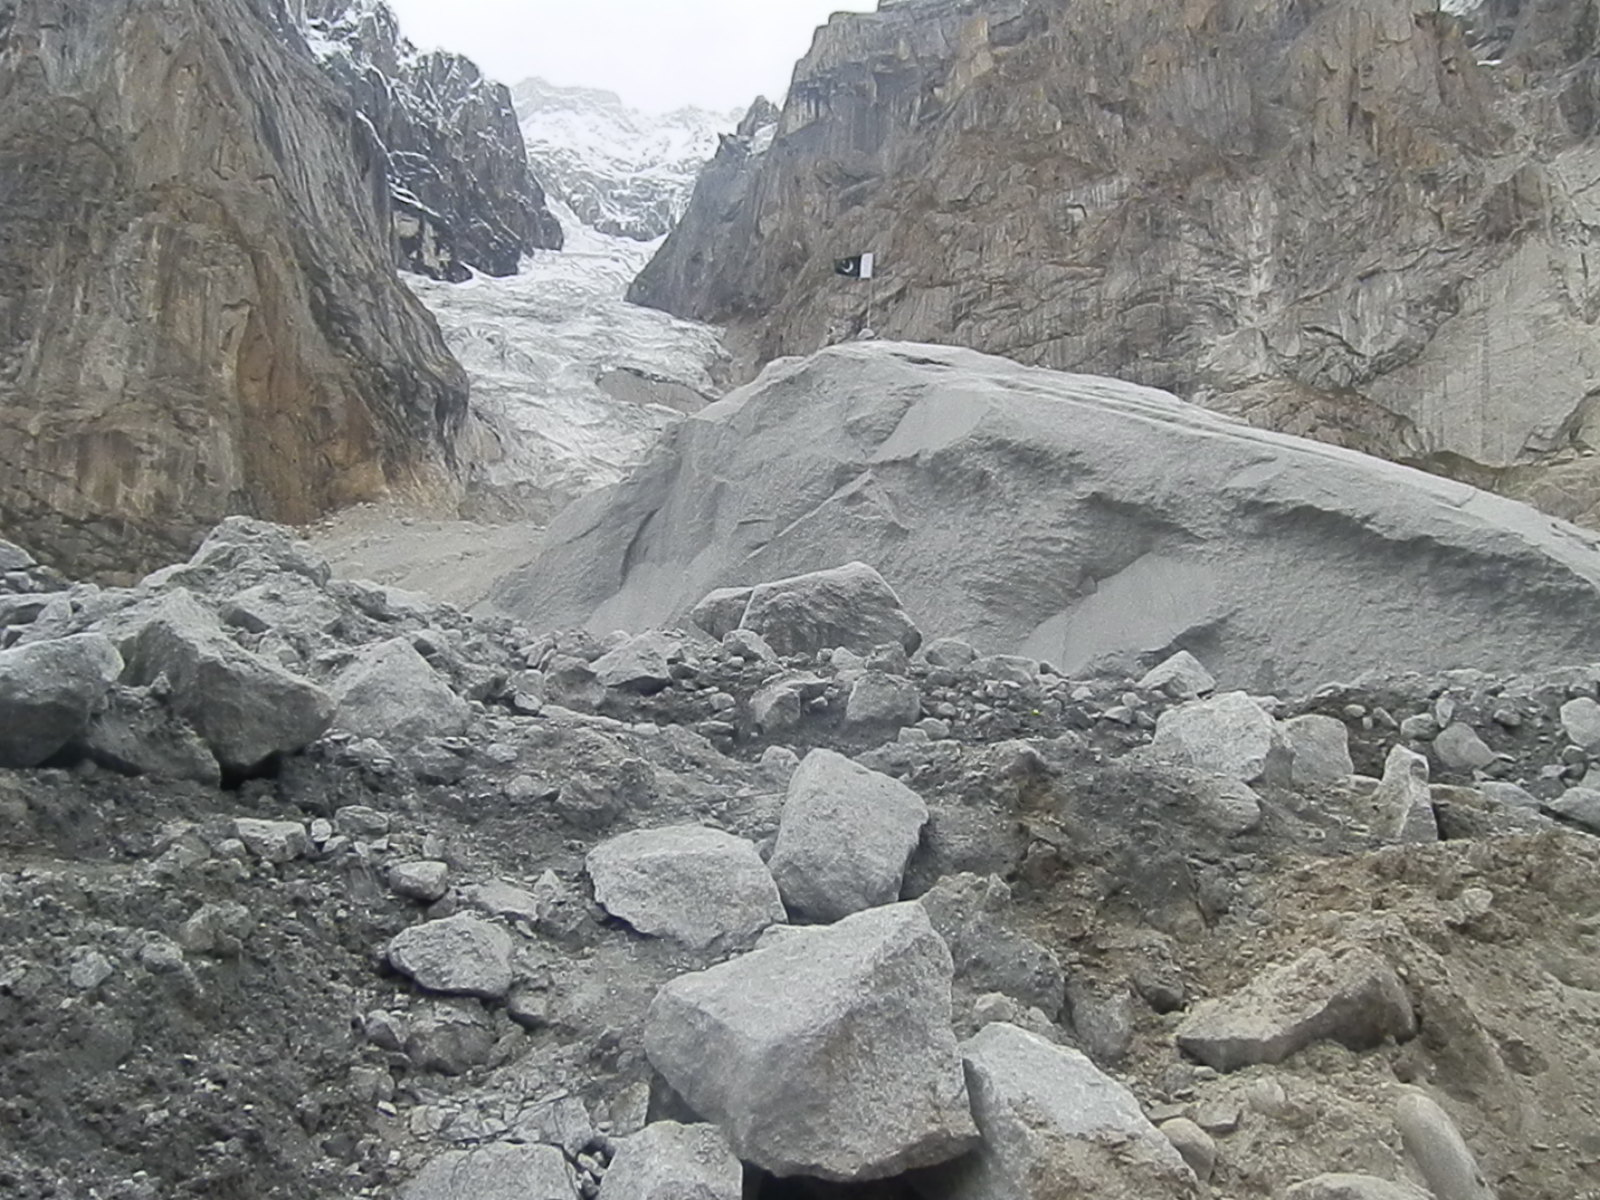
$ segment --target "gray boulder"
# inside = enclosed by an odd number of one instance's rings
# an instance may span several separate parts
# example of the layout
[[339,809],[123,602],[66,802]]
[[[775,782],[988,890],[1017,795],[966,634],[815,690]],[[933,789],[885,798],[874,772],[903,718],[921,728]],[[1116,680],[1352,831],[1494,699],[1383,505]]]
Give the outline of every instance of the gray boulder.
[[1383,777],[1372,799],[1377,815],[1375,834],[1387,841],[1408,844],[1423,844],[1439,841],[1439,830],[1429,787],[1429,769],[1427,758],[1396,744],[1386,758]]
[[1305,789],[1344,782],[1355,771],[1349,748],[1349,733],[1343,722],[1335,718],[1318,714],[1307,714],[1282,723],[1282,733],[1292,757],[1291,782],[1296,788]]
[[1289,779],[1291,754],[1275,719],[1244,692],[1232,692],[1206,699],[1190,701],[1160,714],[1151,751],[1159,759],[1249,783],[1260,781],[1282,783]]
[[1600,704],[1590,697],[1585,696],[1571,699],[1560,707],[1560,719],[1565,733],[1570,741],[1588,751],[1600,750]]
[[1592,833],[1600,834],[1600,790],[1585,786],[1567,788],[1561,796],[1542,805],[1542,811],[1580,827]]
[[1454,1122],[1436,1102],[1421,1092],[1409,1091],[1399,1099],[1396,1109],[1396,1123],[1401,1135],[1407,1160],[1424,1181],[1436,1200],[1495,1200],[1495,1192],[1488,1184]]
[[1162,662],[1139,679],[1136,686],[1141,690],[1160,691],[1176,699],[1185,700],[1194,699],[1210,693],[1216,688],[1215,679],[1189,651],[1179,651]]
[[908,786],[824,748],[808,753],[790,779],[769,867],[789,912],[799,920],[833,921],[864,909],[898,900],[905,872],[929,816],[925,803]]
[[1326,1174],[1294,1185],[1285,1193],[1285,1200],[1437,1200],[1428,1193],[1408,1183],[1392,1182],[1374,1176],[1350,1174]]
[[592,849],[586,861],[598,904],[642,934],[670,938],[698,950],[714,945],[732,947],[749,946],[766,927],[787,919],[777,886],[752,843],[721,831],[698,825],[627,832]]
[[631,639],[597,659],[591,666],[602,686],[648,695],[658,693],[672,683],[671,663],[684,659],[683,641],[658,631],[651,631]]
[[847,724],[881,724],[903,726],[914,724],[922,716],[922,697],[917,685],[910,680],[875,671],[866,671],[853,683],[847,699],[845,717]]
[[105,707],[92,718],[82,742],[93,761],[121,773],[171,780],[188,780],[214,787],[221,783],[221,773],[215,756],[197,734],[147,689],[118,686],[112,688],[106,699]]
[[472,914],[460,914],[408,927],[391,940],[387,953],[390,964],[428,991],[499,999],[509,991],[512,981],[512,940],[502,928]]
[[1370,1049],[1390,1038],[1403,1041],[1415,1035],[1417,1026],[1409,995],[1391,967],[1375,953],[1362,947],[1345,947],[1334,953],[1316,948],[1290,964],[1265,973],[1242,991],[1198,1004],[1176,1031],[1180,1048],[1217,1070],[1230,1071],[1254,1064],[1279,1062],[1316,1041],[1331,1040],[1353,1049]]
[[[495,585],[498,606],[548,627],[587,625],[597,631],[669,627],[711,590],[806,573],[856,559],[874,564],[929,637],[957,635],[987,649],[1037,657],[1071,677],[1105,660],[1121,664],[1205,638],[1206,666],[1224,688],[1296,693],[1368,670],[1433,673],[1469,662],[1486,671],[1520,672],[1600,659],[1600,623],[1582,619],[1600,596],[1600,553],[1586,534],[1504,497],[1343,449],[1254,428],[1156,390],[1104,378],[1051,372],[955,347],[859,341],[771,364],[757,380],[665,433],[645,464],[621,483],[578,500],[551,524],[536,558]],[[886,640],[819,636],[808,648]],[[1539,578],[1539,588],[1505,588],[1506,578]]]
[[255,856],[267,862],[278,864],[287,863],[306,856],[310,852],[311,843],[306,827],[299,822],[270,820],[251,818],[238,818],[233,823],[233,834]]
[[969,643],[953,638],[938,638],[923,648],[923,656],[930,666],[959,670],[972,664],[978,656],[976,651]]
[[460,736],[468,727],[471,709],[406,638],[395,638],[365,648],[334,680],[331,689],[337,704],[333,726],[362,737],[370,737],[386,744],[410,744],[432,737]]
[[123,682],[145,687],[165,675],[171,708],[200,735],[225,770],[250,771],[275,754],[298,751],[329,729],[335,708],[334,699],[324,690],[243,649],[229,638],[215,618],[182,589],[173,590],[121,648],[126,661]]
[[622,1139],[601,1183],[600,1200],[741,1200],[743,1189],[743,1167],[716,1126],[702,1124],[684,1125],[668,1121],[652,1123],[637,1133]]
[[33,767],[42,763],[85,734],[124,666],[116,648],[103,636],[91,633],[33,643],[0,652],[0,767]]
[[841,646],[864,654],[887,642],[899,642],[908,653],[916,651],[922,637],[895,593],[877,570],[858,561],[838,567],[760,584],[753,587],[739,626],[756,632],[780,655],[814,654],[821,650]]
[[35,559],[29,552],[11,542],[0,539],[0,573],[23,571],[27,570],[35,565]]
[[1105,1200],[1147,1200],[1151,1197],[1187,1198],[1197,1193],[1195,1175],[1171,1143],[1146,1118],[1130,1090],[1099,1071],[1085,1055],[1008,1024],[990,1024],[962,1046],[974,1117],[983,1141],[977,1152],[956,1166],[918,1174],[917,1187],[933,1200],[1053,1200],[1057,1197],[1093,1196]]
[[803,1175],[843,1182],[882,1178],[956,1158],[976,1141],[961,1064],[951,1025],[951,956],[920,905],[908,902],[860,913],[828,928],[790,932],[761,949],[705,971],[682,976],[661,989],[647,1014],[644,1041],[651,1064],[695,1112],[716,1123],[739,1158],[780,1176]]
[[715,637],[720,639],[739,627],[750,599],[753,588],[743,587],[714,589],[702,598],[689,612],[689,618],[696,626]]
[[1486,767],[1496,760],[1495,752],[1486,744],[1472,727],[1462,722],[1454,722],[1443,729],[1435,738],[1433,744],[1434,750],[1443,766],[1451,770],[1471,771]]
[[579,1200],[574,1173],[560,1150],[552,1146],[493,1143],[469,1150],[448,1151],[434,1158],[400,1191],[400,1200]]

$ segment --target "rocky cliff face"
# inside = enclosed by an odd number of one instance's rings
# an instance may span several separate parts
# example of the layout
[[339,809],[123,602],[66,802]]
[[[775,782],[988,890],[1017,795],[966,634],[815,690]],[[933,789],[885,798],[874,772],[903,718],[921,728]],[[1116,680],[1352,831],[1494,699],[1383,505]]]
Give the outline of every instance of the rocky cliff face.
[[539,79],[528,79],[511,93],[530,155],[548,186],[586,225],[604,234],[647,242],[666,235],[687,208],[700,170],[717,150],[719,135],[732,130],[742,114],[710,112],[691,107],[660,115],[631,110],[613,93],[594,89],[556,86]]
[[[872,326],[881,335],[960,343],[1037,364],[1109,374],[1178,391],[1261,424],[1383,454],[1525,497],[1562,516],[1600,522],[1595,395],[1600,394],[1600,293],[1593,282],[1600,78],[1593,56],[1597,8],[1588,0],[1438,4],[1437,0],[1201,0],[1181,5],[1135,0],[1097,7],[1046,0],[887,0],[877,14],[835,16],[798,67],[777,137],[765,153],[731,142],[701,179],[687,217],[630,293],[633,300],[734,327],[756,361],[809,350]],[[881,275],[871,286],[832,276],[834,257],[875,250]]]
[[466,412],[467,384],[426,311],[396,279],[386,253],[390,212],[383,147],[313,61],[278,0],[0,0],[0,526],[64,567],[92,573],[138,571],[189,547],[195,535],[229,512],[249,512],[301,523],[329,508],[397,489],[435,491],[452,487],[452,449]]
[[444,52],[419,53],[402,35],[393,12],[380,0],[303,0],[308,38],[326,68],[372,124],[389,155],[397,261],[405,270],[455,282],[467,277],[467,266],[498,277],[516,273],[522,254],[535,249],[560,249],[564,241],[560,223],[546,206],[543,188],[530,172],[526,151],[507,87],[485,79],[471,60]]

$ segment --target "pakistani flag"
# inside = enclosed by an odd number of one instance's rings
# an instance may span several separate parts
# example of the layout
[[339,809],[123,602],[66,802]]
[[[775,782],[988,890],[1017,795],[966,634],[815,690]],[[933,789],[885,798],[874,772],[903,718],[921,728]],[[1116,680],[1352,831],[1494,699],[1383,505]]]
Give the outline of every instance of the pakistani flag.
[[859,279],[873,279],[875,259],[874,253],[865,253],[851,257],[836,260],[834,266],[835,273],[840,276]]

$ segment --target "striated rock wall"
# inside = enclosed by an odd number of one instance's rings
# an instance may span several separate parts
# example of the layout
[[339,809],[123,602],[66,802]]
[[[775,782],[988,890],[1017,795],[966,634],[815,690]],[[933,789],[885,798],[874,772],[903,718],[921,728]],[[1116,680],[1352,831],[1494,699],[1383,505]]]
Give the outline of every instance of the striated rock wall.
[[421,54],[403,37],[393,12],[380,0],[300,0],[309,41],[330,75],[349,93],[388,151],[390,180],[394,196],[394,235],[397,264],[409,271],[456,282],[468,278],[467,266],[498,277],[515,274],[524,252],[562,248],[562,226],[546,206],[544,190],[530,172],[526,149],[508,88],[484,78],[474,62],[440,50]]
[[388,196],[383,149],[340,91],[320,71],[275,0],[0,0],[0,528],[61,567],[88,574],[137,572],[189,549],[198,534],[228,513],[251,513],[293,523],[396,489],[448,495],[453,487],[453,445],[467,413],[466,377],[444,347],[436,323],[396,278],[387,256]]
[[[1438,0],[1121,0],[1091,5],[1044,0],[887,0],[879,13],[834,16],[798,67],[776,139],[764,153],[729,142],[702,178],[688,214],[629,296],[680,315],[729,324],[756,364],[853,336],[869,324],[879,335],[952,342],[1051,367],[1104,373],[1170,389],[1261,424],[1405,460],[1533,500],[1563,517],[1600,522],[1596,395],[1600,393],[1600,295],[1594,283],[1600,104],[1593,0],[1438,4]],[[874,286],[835,278],[831,260],[870,249],[879,256]]]

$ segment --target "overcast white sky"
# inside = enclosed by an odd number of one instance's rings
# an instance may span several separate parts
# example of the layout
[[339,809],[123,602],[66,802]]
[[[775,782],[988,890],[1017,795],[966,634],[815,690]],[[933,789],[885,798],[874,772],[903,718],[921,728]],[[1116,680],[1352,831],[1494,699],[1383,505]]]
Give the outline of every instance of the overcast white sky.
[[787,87],[793,66],[809,47],[814,29],[834,11],[876,11],[876,0],[387,0],[399,16],[404,33],[422,49],[443,48],[469,56],[492,77],[511,85],[535,74],[557,84],[594,86],[616,91],[633,106],[662,112],[691,103],[718,110],[743,108],[760,93],[776,100]]

